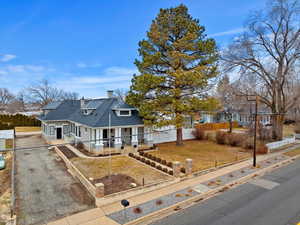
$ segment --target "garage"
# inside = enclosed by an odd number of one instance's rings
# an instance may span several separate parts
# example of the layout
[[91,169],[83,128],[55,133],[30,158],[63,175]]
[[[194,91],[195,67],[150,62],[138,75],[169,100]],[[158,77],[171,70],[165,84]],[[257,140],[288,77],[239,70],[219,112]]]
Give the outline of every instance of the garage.
[[13,149],[14,137],[14,130],[0,130],[0,151],[4,151]]

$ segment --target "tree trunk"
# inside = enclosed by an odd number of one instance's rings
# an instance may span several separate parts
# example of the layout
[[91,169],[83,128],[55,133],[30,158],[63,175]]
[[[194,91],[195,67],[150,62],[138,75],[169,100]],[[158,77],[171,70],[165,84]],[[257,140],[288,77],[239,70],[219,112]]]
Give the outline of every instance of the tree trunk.
[[183,145],[183,139],[182,128],[177,128],[176,132],[177,136],[176,143],[177,146]]
[[233,124],[232,123],[232,119],[230,119],[229,122],[229,133],[232,133]]
[[284,116],[282,115],[273,115],[272,118],[272,138],[275,140],[282,140],[283,138],[283,130]]

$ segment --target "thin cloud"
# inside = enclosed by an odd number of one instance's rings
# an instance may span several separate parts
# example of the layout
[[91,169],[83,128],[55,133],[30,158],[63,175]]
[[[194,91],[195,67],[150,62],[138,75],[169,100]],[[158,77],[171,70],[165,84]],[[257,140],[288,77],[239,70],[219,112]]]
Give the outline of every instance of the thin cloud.
[[75,65],[79,68],[85,69],[83,68],[96,68],[101,67],[101,64],[99,63],[90,63],[80,62]]
[[132,76],[133,74],[137,74],[138,72],[138,70],[134,68],[118,67],[110,67],[104,70],[104,72],[105,75],[123,75]]
[[231,35],[239,34],[244,32],[245,30],[245,28],[235,28],[237,29],[227,30],[229,31],[220,32],[209,35],[209,37],[217,37]]
[[6,55],[2,55],[0,59],[1,62],[7,62],[17,57],[15,56],[17,55],[9,54],[4,54]]

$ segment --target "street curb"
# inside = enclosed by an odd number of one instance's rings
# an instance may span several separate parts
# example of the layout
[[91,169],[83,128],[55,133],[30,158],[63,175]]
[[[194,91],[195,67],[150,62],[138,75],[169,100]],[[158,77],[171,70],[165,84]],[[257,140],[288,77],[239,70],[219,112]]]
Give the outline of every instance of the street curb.
[[298,155],[290,158],[277,163],[271,166],[267,167],[238,179],[227,184],[211,190],[207,192],[183,201],[173,205],[160,210],[154,212],[142,217],[124,224],[125,225],[133,225],[146,224],[147,221],[149,221],[155,217],[157,217],[161,215],[173,212],[177,209],[179,210],[182,208],[190,206],[191,204],[195,202],[199,202],[207,198],[208,198],[217,193],[226,191],[228,189],[234,186],[240,185],[247,182],[249,180],[254,177],[263,175],[267,172],[271,171],[289,163],[293,162],[296,158],[300,157],[300,155]]

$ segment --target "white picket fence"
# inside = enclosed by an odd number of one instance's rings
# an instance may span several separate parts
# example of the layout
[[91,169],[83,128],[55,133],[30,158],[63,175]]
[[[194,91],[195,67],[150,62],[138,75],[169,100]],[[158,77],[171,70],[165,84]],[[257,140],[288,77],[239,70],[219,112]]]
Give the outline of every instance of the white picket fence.
[[287,138],[280,141],[272,142],[265,145],[267,146],[269,150],[273,150],[281,147],[286,145],[294,143],[296,140],[296,138],[294,137],[290,138]]
[[[153,142],[156,144],[167,142],[171,142],[176,141],[176,129],[170,129],[170,130],[154,132],[153,135]],[[183,140],[194,139],[196,138],[192,135],[192,131],[195,129],[189,128],[187,129],[183,129]]]

